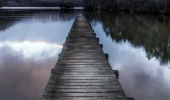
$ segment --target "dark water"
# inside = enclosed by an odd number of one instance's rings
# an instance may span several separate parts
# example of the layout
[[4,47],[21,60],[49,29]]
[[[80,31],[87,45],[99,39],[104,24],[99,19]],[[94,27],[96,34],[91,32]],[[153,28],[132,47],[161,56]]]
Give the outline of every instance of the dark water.
[[127,96],[135,97],[136,100],[170,100],[170,63],[170,17],[159,15],[144,15],[134,14],[99,12],[87,12],[78,10],[76,11],[66,11],[68,12],[55,11],[0,11],[0,81],[0,100],[38,100],[41,95],[50,75],[50,71],[57,61],[58,54],[61,50],[62,46],[75,18],[79,13],[83,13],[87,17],[94,29],[100,39],[100,43],[103,44],[104,52],[109,54],[109,61],[113,68],[120,70],[120,81]]

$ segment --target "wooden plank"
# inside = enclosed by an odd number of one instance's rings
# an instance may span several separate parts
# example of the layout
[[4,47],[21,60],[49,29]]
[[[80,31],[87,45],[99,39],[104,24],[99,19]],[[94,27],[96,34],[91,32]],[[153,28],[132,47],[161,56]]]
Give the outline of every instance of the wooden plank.
[[107,58],[103,52],[102,48],[99,44],[98,39],[96,39],[96,35],[90,25],[85,18],[81,15],[77,16],[79,17],[76,17],[75,21],[65,43],[63,44],[63,48],[61,53],[60,54],[57,62],[55,67],[51,70],[51,75],[43,94],[41,99],[44,100],[127,100],[126,96],[123,91],[119,82],[107,59]]

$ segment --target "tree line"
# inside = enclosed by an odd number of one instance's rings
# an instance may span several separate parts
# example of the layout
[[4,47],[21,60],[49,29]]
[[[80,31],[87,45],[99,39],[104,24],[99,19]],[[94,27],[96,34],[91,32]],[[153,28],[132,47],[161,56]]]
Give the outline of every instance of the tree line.
[[0,0],[0,5],[3,6],[9,6],[7,5],[14,6],[34,6],[58,6],[62,7],[69,8],[76,6],[81,6],[86,8],[87,9],[93,9],[93,10],[97,9],[114,10],[118,11],[122,10],[130,12],[143,12],[158,13],[156,12],[170,13],[170,0]]

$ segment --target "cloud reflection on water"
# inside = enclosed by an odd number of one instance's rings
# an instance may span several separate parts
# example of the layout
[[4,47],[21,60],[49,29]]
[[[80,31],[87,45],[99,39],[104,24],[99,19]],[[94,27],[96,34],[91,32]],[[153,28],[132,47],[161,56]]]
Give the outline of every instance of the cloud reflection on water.
[[11,49],[7,47],[2,47],[0,50],[0,52],[4,52],[0,54],[0,96],[0,100],[38,100],[44,88],[48,78],[50,74],[50,70],[55,64],[57,57],[53,57],[41,60],[36,61],[31,58],[30,59],[26,58],[16,53]]
[[22,20],[24,21],[19,22],[11,27],[4,31],[0,31],[0,41],[23,41],[27,40],[32,41],[37,41],[37,40],[41,41],[52,42],[56,42],[56,40],[59,44],[63,44],[71,26],[71,23],[73,23],[73,20],[64,22],[57,21],[59,22],[52,21],[48,22],[42,22],[41,20],[35,21],[36,20],[25,21],[26,19]]
[[[24,12],[24,18],[19,14],[22,18],[17,18],[17,21],[13,19],[13,17],[8,18],[8,20],[0,20],[0,28],[4,31],[0,31],[0,96],[0,100],[38,100],[45,86],[50,75],[50,70],[55,64],[57,60],[57,56],[61,48],[70,29],[74,19],[75,13],[69,13],[65,14],[55,11],[54,13],[48,12],[44,14],[35,14],[37,13],[25,14]],[[127,95],[127,96],[131,96],[136,98],[136,100],[169,100],[170,96],[170,78],[169,80],[170,73],[169,64],[165,65],[160,65],[159,57],[155,58],[154,56],[148,59],[144,46],[146,48],[144,44],[149,44],[143,41],[138,41],[144,39],[150,40],[155,39],[160,41],[148,42],[151,44],[165,40],[164,37],[168,37],[167,34],[163,35],[163,33],[168,33],[168,27],[160,21],[151,19],[156,17],[139,16],[135,17],[128,15],[122,15],[115,18],[115,17],[110,14],[105,14],[102,18],[103,20],[99,21],[101,23],[95,23],[99,20],[94,20],[94,27],[98,37],[100,38],[100,41],[103,45],[105,52],[109,54],[109,61],[113,68],[120,70],[120,81]],[[148,25],[152,26],[156,25],[156,27],[160,28],[159,34],[164,39],[156,38],[150,38],[148,32],[150,32],[150,29]],[[134,41],[128,42],[132,37],[119,37],[122,35],[121,31],[125,28],[125,32],[129,32],[129,35],[123,35],[128,36],[132,36],[136,42],[141,44],[134,47],[133,42]],[[143,30],[147,34],[141,35],[146,37],[140,38],[137,34],[139,28],[143,28],[139,31]],[[115,39],[110,37],[114,37],[114,34],[107,34],[111,31],[116,33]],[[135,21],[136,22],[135,18],[143,19],[134,25]],[[148,24],[141,24],[141,22],[148,22],[150,21],[152,22]],[[114,27],[114,22],[119,26],[121,27]],[[162,49],[161,52],[167,54]],[[108,22],[105,26],[101,26]],[[110,30],[107,26],[111,26]],[[118,21],[123,21],[119,24]],[[144,28],[149,28],[149,31]],[[117,41],[116,39],[121,40],[123,41]],[[166,43],[161,43],[164,44],[166,48]],[[97,16],[93,17],[97,19]],[[136,37],[132,35],[137,35]],[[149,18],[149,20],[145,19]]]
[[[69,15],[69,19],[63,14],[60,19],[60,13],[55,11],[55,13],[51,12],[33,13],[28,14],[16,13],[13,15],[16,17],[9,16],[6,12],[7,16],[0,20],[0,26],[2,26],[0,33],[0,90],[0,100],[39,100],[45,87],[50,75],[50,70],[54,67],[57,60],[58,55],[62,48],[62,46],[74,20],[74,17],[70,16]],[[19,14],[18,17],[15,15]],[[62,19],[63,16],[63,21]]]
[[39,60],[37,59],[43,59],[51,57],[55,57],[61,50],[62,49],[62,45],[51,43],[49,43],[41,41],[25,41],[21,42],[7,41],[3,41],[5,42],[0,42],[0,50],[3,47],[7,47],[13,51],[15,52],[13,53],[18,53],[22,55],[24,59],[25,58],[31,58],[37,60],[35,59]]
[[162,98],[165,100],[169,100],[170,96],[168,93],[170,92],[170,80],[168,76],[170,76],[170,72],[169,65],[160,65],[160,63],[158,59],[154,58],[148,59],[145,51],[144,48],[140,47],[136,48],[134,47],[127,41],[122,42],[118,43],[117,42],[113,42],[110,36],[106,36],[103,30],[101,23],[96,23],[94,26],[95,31],[100,39],[100,43],[104,44],[103,45],[104,52],[108,53],[109,55],[109,61],[113,69],[118,69],[120,72],[120,81],[122,85],[123,88],[128,96],[134,97],[138,100],[161,100]]

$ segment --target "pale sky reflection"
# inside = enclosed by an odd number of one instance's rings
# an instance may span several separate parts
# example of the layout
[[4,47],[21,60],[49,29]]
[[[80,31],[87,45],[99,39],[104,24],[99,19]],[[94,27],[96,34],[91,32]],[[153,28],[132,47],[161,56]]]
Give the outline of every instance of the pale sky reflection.
[[170,80],[169,75],[170,77],[170,71],[169,64],[165,65],[160,65],[159,59],[154,58],[150,59],[148,59],[146,55],[145,50],[141,47],[136,48],[129,43],[128,41],[119,43],[114,42],[111,38],[110,36],[106,36],[100,23],[96,23],[94,27],[96,34],[97,32],[97,37],[99,37],[100,41],[103,45],[104,52],[109,54],[109,61],[113,69],[118,69],[120,72],[120,79],[119,79],[121,83],[123,88],[128,96],[134,97],[138,100],[161,100],[162,98],[165,100],[169,100],[170,96],[168,93],[170,93]]
[[39,100],[39,99],[41,96],[43,90],[49,78],[51,68],[53,68],[56,62],[57,57],[53,57],[44,59],[35,60],[32,58],[28,59],[27,57],[26,59],[22,56],[16,53],[12,50],[7,47],[1,47],[0,50],[0,52],[4,52],[0,54],[0,100]]
[[0,31],[0,88],[0,100],[39,100],[41,96],[47,82],[49,78],[51,70],[55,65],[57,61],[58,55],[60,52],[72,25],[74,19],[74,15],[67,17],[68,15],[63,12],[61,17],[60,12],[54,11],[53,13],[49,12],[45,13],[32,13],[28,14],[15,18],[10,16],[6,16],[4,20],[0,20],[2,28]]
[[32,41],[41,41],[52,42],[56,42],[62,44],[63,44],[68,33],[70,29],[74,19],[73,19],[69,21],[64,22],[60,21],[52,21],[52,20],[45,22],[42,21],[44,20],[31,20],[25,19],[18,23],[13,25],[13,26],[8,28],[7,30],[1,31],[0,32],[0,41],[23,41],[27,40]]
[[[1,31],[0,32],[0,49],[4,47],[7,47],[12,50],[16,53],[23,56],[23,58],[35,60],[44,59],[46,59],[50,57],[54,57],[58,55],[62,48],[62,45],[65,41],[65,39],[67,35],[68,34],[74,19],[72,19],[65,21],[60,21],[59,16],[60,15],[53,15],[55,16],[48,14],[50,15],[41,16],[41,14],[33,17],[27,18],[22,18],[14,24],[13,25],[8,27],[8,29]],[[13,19],[8,19],[11,20]]]
[[43,59],[44,59],[57,56],[60,51],[61,51],[62,47],[62,45],[61,44],[53,43],[49,43],[42,41],[25,41],[21,42],[11,41],[3,41],[5,42],[0,42],[0,49],[4,47],[7,47],[13,51],[17,53],[18,53],[23,56],[24,59],[28,59],[27,58],[36,60]]

